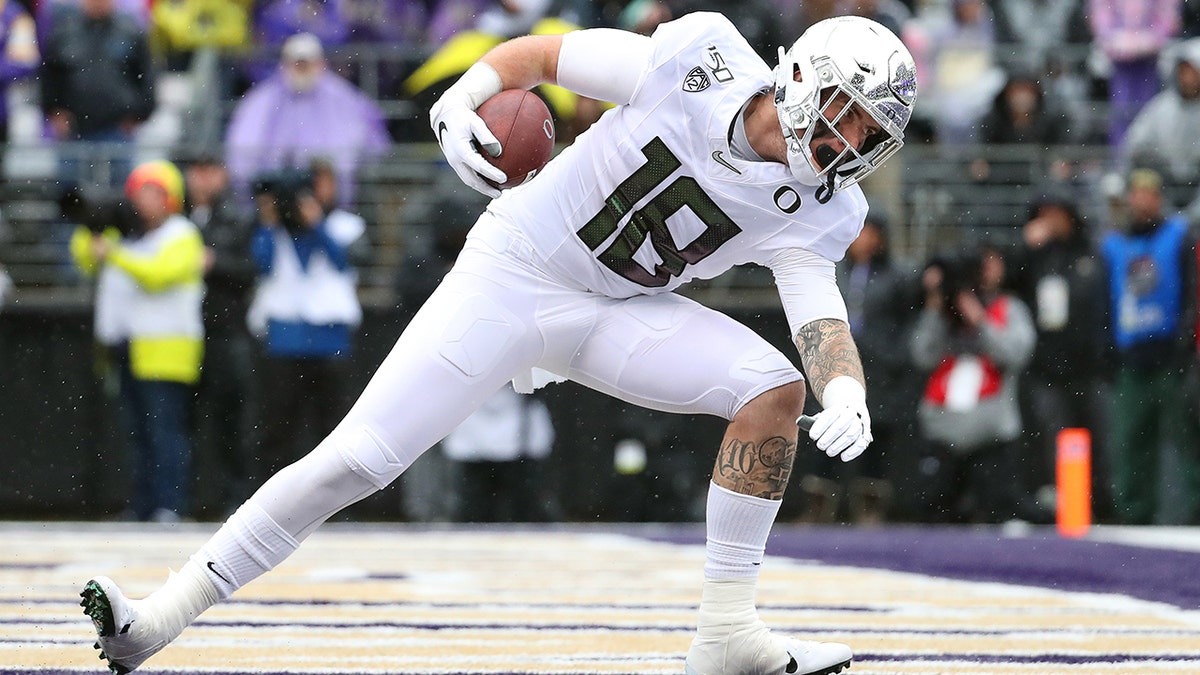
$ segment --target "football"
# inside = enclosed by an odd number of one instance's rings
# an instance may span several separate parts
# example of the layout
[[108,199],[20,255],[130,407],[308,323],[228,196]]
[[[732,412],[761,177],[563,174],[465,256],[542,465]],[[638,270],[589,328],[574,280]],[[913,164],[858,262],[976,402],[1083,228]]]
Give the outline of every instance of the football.
[[480,154],[490,163],[505,172],[509,180],[502,184],[488,183],[500,189],[515,187],[533,178],[550,160],[555,140],[554,120],[544,102],[535,94],[523,89],[507,89],[486,100],[476,111],[501,144],[502,152],[498,157],[492,157],[480,148]]

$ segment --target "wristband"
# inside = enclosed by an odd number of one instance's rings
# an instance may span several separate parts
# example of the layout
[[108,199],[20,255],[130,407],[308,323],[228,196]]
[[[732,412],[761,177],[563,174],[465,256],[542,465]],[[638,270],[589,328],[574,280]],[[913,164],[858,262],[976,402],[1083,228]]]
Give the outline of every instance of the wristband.
[[842,375],[834,378],[827,384],[822,394],[822,401],[823,408],[829,408],[837,406],[844,406],[857,409],[865,409],[866,401],[866,392],[862,384],[855,379],[849,376]]
[[482,62],[476,62],[446,91],[439,101],[441,108],[451,104],[460,104],[474,111],[486,101],[503,89],[502,81],[497,71],[491,66]]

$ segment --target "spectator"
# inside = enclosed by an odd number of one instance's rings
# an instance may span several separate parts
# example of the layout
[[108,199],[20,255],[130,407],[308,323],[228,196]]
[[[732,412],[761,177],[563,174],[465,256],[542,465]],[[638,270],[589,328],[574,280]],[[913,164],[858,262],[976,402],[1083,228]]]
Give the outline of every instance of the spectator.
[[[1100,449],[1104,434],[1104,411],[1108,402],[1096,364],[1103,361],[1104,309],[1103,272],[1097,251],[1073,200],[1051,196],[1034,200],[1022,230],[1022,243],[1013,260],[1013,285],[1033,314],[1038,337],[1029,370],[1021,377],[1028,422],[1029,461],[1024,477],[1029,491],[1038,493],[1040,502],[1053,503],[1040,497],[1054,493],[1057,434],[1064,428],[1079,427],[1091,430],[1094,448]],[[1095,496],[1107,495],[1105,463],[1102,452],[1094,452]],[[1106,510],[1102,503],[1096,511]]]
[[100,275],[94,328],[100,341],[110,346],[111,356],[120,373],[120,396],[126,412],[126,430],[134,453],[131,516],[139,520],[177,521],[187,513],[192,446],[188,423],[193,386],[199,378],[203,348],[202,299],[203,242],[197,228],[181,214],[184,181],[177,168],[166,161],[139,165],[126,181],[126,192],[142,229],[139,237],[123,236],[111,227],[100,233],[79,227],[69,243],[73,257],[86,273]]
[[1170,85],[1147,102],[1130,124],[1121,153],[1123,167],[1153,167],[1162,174],[1167,187],[1194,186],[1200,178],[1200,147],[1195,143],[1180,141],[1184,139],[1200,138],[1200,38],[1193,38],[1166,50],[1163,55],[1164,69]]
[[[13,0],[0,0],[0,85],[0,101],[6,101],[10,83],[35,74],[41,62],[35,23],[22,4]],[[0,105],[0,144],[8,144],[8,105]]]
[[1095,41],[1109,61],[1110,68],[1107,79],[1109,112],[1108,141],[1111,148],[1121,148],[1124,144],[1127,129],[1144,104],[1159,92],[1161,85],[1157,64],[1160,52],[1181,30],[1181,3],[1177,0],[1148,0],[1132,3],[1115,3],[1108,0],[1088,0],[1090,25]]
[[371,251],[370,241],[366,235],[367,223],[363,217],[340,206],[338,177],[333,163],[327,159],[318,157],[310,161],[309,168],[313,182],[313,195],[320,206],[325,218],[326,226],[334,239],[341,242],[346,242],[348,259],[351,267],[359,267],[369,262]]
[[201,154],[185,160],[186,195],[184,213],[199,229],[205,242],[204,275],[206,286],[203,310],[206,341],[201,381],[197,400],[202,456],[215,459],[218,491],[215,495],[224,511],[243,501],[250,451],[248,438],[253,369],[253,345],[246,327],[249,297],[257,271],[250,257],[251,220],[238,206],[230,194],[228,176],[222,159],[213,154]]
[[805,519],[815,521],[829,521],[841,516],[838,503],[844,494],[849,520],[858,523],[879,523],[888,517],[896,482],[904,482],[904,476],[893,473],[905,465],[903,455],[909,452],[919,383],[912,375],[911,362],[904,350],[896,349],[896,340],[908,332],[914,304],[906,290],[911,285],[904,272],[892,259],[888,238],[889,226],[886,216],[874,210],[867,216],[863,228],[837,267],[837,279],[846,301],[850,329],[858,347],[866,378],[872,389],[874,444],[878,451],[865,462],[847,463],[832,460],[819,453],[809,458],[811,473],[801,478],[801,486],[811,503]]
[[419,47],[425,45],[427,20],[427,12],[426,3],[409,0],[346,0],[345,7],[351,41],[371,43],[383,46]]
[[195,52],[201,49],[212,49],[229,54],[241,53],[250,47],[249,0],[175,0],[171,2],[154,2],[151,11],[152,17],[151,32],[152,40],[160,53],[164,55],[168,70],[179,71],[187,69]]
[[554,8],[552,0],[508,0],[504,2],[489,2],[482,11],[478,13],[472,28],[482,33],[504,39],[530,33],[538,22],[549,15]]
[[1042,73],[1065,52],[1075,48],[1078,60],[1082,60],[1082,52],[1091,44],[1092,36],[1088,29],[1086,0],[989,0],[995,22],[998,58],[1003,68],[1030,68]]
[[[433,46],[443,45],[462,32],[472,30],[477,18],[495,3],[491,0],[437,0],[430,2],[430,17],[426,29],[426,44]],[[521,13],[519,7],[515,3],[508,6],[516,13]]]
[[962,144],[976,139],[978,122],[987,113],[987,103],[1003,83],[1003,70],[995,64],[995,41],[992,12],[983,0],[954,0],[949,6],[949,13],[926,8],[911,25],[907,40],[912,44],[922,82],[929,83],[922,96],[928,95],[931,102],[922,114],[933,125],[937,141],[948,144]]
[[1069,126],[1058,111],[1048,107],[1045,93],[1037,76],[1027,71],[1018,71],[1010,74],[1004,86],[994,99],[990,111],[981,121],[981,140],[988,144],[1025,144],[1045,147],[1064,143],[1068,138]]
[[[42,108],[47,117],[51,136],[60,143],[80,142],[61,148],[61,179],[121,185],[130,169],[129,145],[138,126],[150,116],[155,107],[155,79],[146,32],[134,19],[114,10],[114,0],[82,0],[79,8],[64,5],[55,17],[45,44],[44,59],[40,75]],[[84,166],[100,169],[96,175],[84,176]]]
[[1009,145],[1033,145],[1040,150],[1030,153],[1020,153],[1020,158],[1002,154],[989,161],[986,157],[979,157],[971,165],[972,178],[981,182],[1028,184],[1048,177],[1057,182],[1063,182],[1069,178],[1071,172],[1065,159],[1050,154],[1055,147],[1068,142],[1070,126],[1063,114],[1049,103],[1038,77],[1028,72],[1014,72],[994,99],[990,110],[980,122],[980,139],[986,146]]
[[[39,42],[43,42],[50,32],[56,20],[62,13],[78,11],[83,0],[40,0],[29,4],[33,9],[35,22],[37,26]],[[141,28],[146,29],[151,25],[151,17],[150,4],[142,0],[114,0],[116,11],[133,19]]]
[[363,87],[376,98],[389,100],[401,97],[402,81],[411,70],[418,56],[426,53],[426,30],[428,23],[426,3],[419,0],[345,0],[345,10],[350,34],[349,41],[357,46],[337,67],[338,71]]
[[0,310],[7,302],[13,293],[14,285],[11,277],[3,266],[0,264]]
[[[252,22],[254,30],[254,43],[260,47],[265,55],[277,54],[297,34],[313,35],[321,45],[332,48],[348,44],[351,33],[346,0],[266,0],[254,3]],[[251,58],[244,63],[244,73],[251,83],[257,83],[272,76],[277,65],[264,58]]]
[[550,454],[554,438],[554,430],[549,412],[544,403],[534,396],[518,394],[509,384],[503,387],[485,401],[477,410],[446,437],[441,446],[445,454],[459,465],[460,474],[457,519],[462,522],[549,522],[556,514],[552,495],[546,494],[545,460]]
[[262,408],[258,458],[263,471],[269,474],[294,460],[306,446],[305,427],[309,426],[318,439],[331,431],[349,406],[344,390],[353,332],[361,321],[361,309],[356,292],[356,277],[346,255],[352,242],[333,230],[313,193],[313,177],[308,171],[289,170],[264,175],[257,185],[258,224],[252,239],[253,258],[259,269],[259,284],[247,318],[252,331],[263,339],[264,351],[260,372]]
[[[1112,488],[1117,520],[1127,525],[1190,519],[1196,505],[1195,420],[1186,415],[1182,396],[1183,374],[1194,358],[1196,273],[1195,247],[1183,215],[1164,215],[1161,177],[1154,170],[1139,168],[1130,173],[1127,192],[1129,219],[1126,230],[1109,232],[1100,243],[1108,289],[1109,339],[1115,365],[1109,442]],[[1176,469],[1165,482],[1172,492],[1159,499],[1160,472],[1170,451],[1176,452]]]
[[1002,522],[1017,516],[1036,519],[1015,477],[1019,474],[1019,441],[1022,430],[1018,399],[1019,376],[1033,354],[1035,333],[1029,310],[1019,298],[1002,291],[1006,264],[998,250],[986,246],[983,251],[954,261],[933,261],[922,274],[925,304],[913,330],[910,345],[914,365],[928,375],[917,415],[926,455],[919,460],[917,480],[927,521]]
[[337,171],[341,204],[353,204],[357,171],[366,163],[382,154],[390,144],[380,107],[343,78],[327,70],[320,41],[313,34],[297,34],[288,39],[283,48],[279,72],[251,88],[236,106],[226,134],[226,158],[235,192],[243,196],[248,190],[251,178],[265,170],[299,167],[314,157],[329,157]]
[[164,97],[158,113],[166,118],[166,128],[160,143],[168,147],[178,142],[195,146],[209,147],[218,143],[225,124],[227,102],[235,98],[239,88],[239,63],[250,59],[251,37],[250,12],[252,0],[172,0],[152,3],[151,43],[165,70],[159,85],[167,92],[180,91]]

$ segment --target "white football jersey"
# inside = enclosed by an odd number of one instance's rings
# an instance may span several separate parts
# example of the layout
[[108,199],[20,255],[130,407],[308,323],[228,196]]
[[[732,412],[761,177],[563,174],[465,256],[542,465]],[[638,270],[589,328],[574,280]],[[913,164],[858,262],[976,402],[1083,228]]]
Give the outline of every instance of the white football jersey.
[[488,211],[523,231],[544,258],[590,290],[618,298],[669,291],[692,279],[716,277],[737,264],[766,263],[788,249],[803,248],[834,262],[840,259],[861,228],[868,207],[857,185],[840,191],[826,204],[816,202],[814,188],[797,183],[784,163],[736,159],[730,147],[731,125],[751,97],[772,87],[772,71],[723,15],[698,12],[660,26],[652,36],[653,54],[646,72],[627,75],[640,81],[630,102],[612,109],[546,166],[540,176],[492,201]]

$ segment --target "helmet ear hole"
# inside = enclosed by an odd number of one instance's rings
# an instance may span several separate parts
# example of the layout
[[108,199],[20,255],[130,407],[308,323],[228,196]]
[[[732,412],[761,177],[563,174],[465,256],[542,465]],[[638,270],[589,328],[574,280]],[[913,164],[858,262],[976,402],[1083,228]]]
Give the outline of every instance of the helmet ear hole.
[[793,64],[793,69],[792,78],[794,82],[803,82],[803,74],[798,64]]

